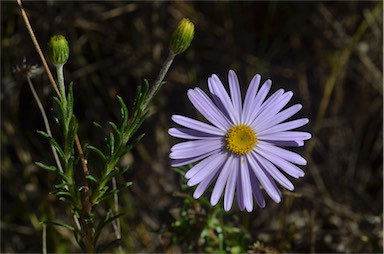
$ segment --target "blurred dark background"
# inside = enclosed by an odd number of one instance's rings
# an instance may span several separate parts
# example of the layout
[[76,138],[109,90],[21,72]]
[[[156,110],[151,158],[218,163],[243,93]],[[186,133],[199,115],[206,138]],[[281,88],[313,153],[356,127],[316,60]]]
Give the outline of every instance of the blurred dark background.
[[[94,120],[107,128],[109,121],[119,121],[119,110],[116,95],[122,96],[128,104],[132,104],[136,87],[146,79],[153,83],[167,55],[170,35],[177,24],[183,17],[187,17],[196,25],[195,37],[189,49],[177,57],[166,78],[167,83],[160,92],[153,106],[154,113],[143,125],[141,131],[147,133],[141,144],[122,159],[122,165],[132,165],[124,179],[133,182],[133,186],[120,194],[120,207],[127,215],[122,220],[125,250],[133,252],[187,252],[183,246],[165,244],[161,231],[174,221],[173,211],[181,206],[182,199],[173,195],[184,181],[169,165],[168,155],[170,146],[178,140],[168,137],[167,130],[173,124],[169,118],[175,113],[198,116],[186,97],[186,89],[198,86],[206,90],[208,77],[215,72],[226,84],[228,69],[237,71],[244,92],[253,75],[260,72],[264,80],[271,77],[274,91],[282,87],[295,93],[292,103],[300,102],[304,106],[299,115],[309,117],[311,122],[304,128],[315,135],[304,149],[297,149],[308,161],[305,178],[293,181],[296,187],[294,193],[285,193],[281,204],[275,204],[269,198],[265,209],[256,208],[250,215],[233,210],[238,216],[247,218],[248,245],[259,241],[277,251],[290,252],[382,252],[383,244],[383,135],[383,89],[382,66],[383,60],[382,1],[305,2],[207,2],[158,1],[150,2],[91,1],[25,1],[24,5],[43,51],[47,53],[47,42],[53,34],[60,33],[66,36],[71,48],[70,58],[65,67],[66,83],[73,81],[76,101],[75,112],[80,124],[79,135],[83,143],[102,144],[105,136],[93,126]],[[1,4],[1,252],[41,252],[41,221],[48,218],[62,220],[70,217],[70,208],[48,193],[54,189],[55,176],[34,166],[36,161],[53,163],[49,144],[35,131],[45,129],[35,101],[23,76],[12,71],[15,66],[22,64],[24,56],[28,65],[41,64],[22,19],[16,2],[8,1]],[[48,227],[48,251],[57,252],[77,251],[70,232],[56,227]],[[54,93],[45,74],[32,79],[48,114],[52,115]]]

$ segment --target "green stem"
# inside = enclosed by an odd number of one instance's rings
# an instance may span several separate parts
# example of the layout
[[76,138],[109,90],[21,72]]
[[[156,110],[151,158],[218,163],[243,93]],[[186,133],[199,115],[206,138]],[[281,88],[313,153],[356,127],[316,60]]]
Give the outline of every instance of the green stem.
[[67,102],[65,88],[64,77],[63,64],[62,64],[54,66],[56,67],[57,74],[57,78],[59,89],[61,95],[61,99],[63,103],[63,107],[66,108]]
[[160,71],[158,76],[153,87],[152,88],[149,92],[146,98],[146,101],[144,105],[144,108],[146,108],[155,95],[157,91],[161,88],[163,80],[171,65],[176,55],[171,51],[170,51],[168,56]]
[[[80,146],[79,152],[83,166],[84,177],[80,195],[75,199],[77,200],[81,199],[81,205],[76,204],[74,209],[78,210],[79,214],[80,227],[82,239],[81,240],[84,246],[84,251],[87,253],[94,253],[94,246],[93,244],[95,232],[93,219],[92,206],[90,202],[89,186],[86,177],[88,173],[87,167],[84,164],[84,160],[80,142],[76,135],[75,140],[77,146]],[[67,175],[72,178],[73,183],[75,183],[75,179],[73,170],[74,168],[73,160],[70,158],[74,156],[73,141],[69,139],[70,133],[74,131],[70,125],[73,117],[74,119],[72,105],[68,105],[65,88],[64,77],[63,64],[59,65],[56,65],[57,77],[57,81],[61,97],[62,105],[64,109],[63,115],[64,147],[65,159],[66,157],[65,166]],[[79,186],[75,185],[71,193],[74,197],[78,194],[76,189]]]

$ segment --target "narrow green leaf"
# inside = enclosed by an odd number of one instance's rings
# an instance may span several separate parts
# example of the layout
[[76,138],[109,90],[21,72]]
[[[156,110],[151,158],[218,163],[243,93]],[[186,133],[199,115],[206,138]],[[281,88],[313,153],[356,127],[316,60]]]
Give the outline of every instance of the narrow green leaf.
[[45,138],[49,139],[53,138],[46,132],[44,131],[37,130],[37,133],[41,135]]
[[56,183],[55,188],[59,190],[62,189],[66,190],[67,187],[68,189],[68,183],[64,182],[63,183],[57,184]]
[[62,149],[55,139],[54,138],[50,138],[50,142],[55,149],[58,153],[62,161],[66,161],[66,157]]
[[136,139],[134,144],[133,142],[133,146],[136,146],[138,142],[139,143],[145,135],[145,133],[140,134]]
[[98,123],[94,121],[93,123],[95,127],[99,128],[99,129],[103,130],[103,127]]
[[106,194],[102,196],[98,199],[98,202],[100,202],[109,198],[123,190],[132,185],[132,182],[128,182],[123,185],[125,186],[119,187],[121,188],[111,190]]
[[121,114],[122,120],[119,133],[122,133],[119,135],[122,135],[125,131],[128,126],[129,117],[129,113],[126,105],[123,100],[120,96],[117,96],[118,99],[121,107]]
[[117,96],[122,110],[122,119],[126,119],[130,116],[129,115],[128,109],[123,99],[121,98],[123,97]]
[[146,95],[149,89],[149,81],[146,79],[144,79],[144,89],[143,94],[145,94]]
[[40,162],[35,162],[35,164],[39,167],[43,169],[51,172],[55,172],[57,169],[57,167],[52,165],[51,166],[44,164]]
[[53,221],[43,221],[44,224],[48,224],[52,225],[59,226],[63,227],[71,231],[72,231],[76,230],[71,226],[67,224],[61,222]]
[[115,141],[113,133],[111,132],[109,136],[109,143],[110,155],[114,154],[115,145]]
[[129,166],[125,167],[121,169],[121,174],[124,174],[129,168]]
[[136,99],[135,104],[140,104],[140,101],[143,93],[142,92],[142,86],[140,83],[137,87],[136,91],[135,98]]
[[144,104],[146,104],[146,99],[148,91],[149,85],[149,84],[148,80],[145,79],[143,84],[140,84],[137,89],[136,92],[136,100],[134,106],[134,115],[137,116],[142,114],[142,109],[143,111]]
[[116,166],[116,168],[112,170],[102,179],[100,184],[103,186],[107,184],[110,180],[111,178],[115,176],[119,173],[119,170]]
[[87,175],[86,178],[91,181],[97,183],[100,181],[95,177],[91,175]]
[[105,226],[111,222],[125,215],[124,213],[120,213],[111,217],[111,212],[107,212],[107,213],[103,220],[100,222],[95,231],[95,235],[94,240],[95,244],[97,242],[100,235],[100,234]]
[[100,202],[100,198],[106,193],[109,188],[108,186],[104,186],[103,188],[99,189],[98,198],[97,196],[96,203]]
[[149,86],[149,81],[146,79],[143,80],[145,81],[141,84],[142,88],[142,97],[145,98],[147,97],[147,95],[149,88],[150,84]]
[[100,159],[104,162],[106,161],[106,158],[104,154],[101,150],[96,147],[90,145],[89,144],[86,148],[92,151],[98,155]]
[[56,97],[54,97],[54,99],[56,102],[59,108],[61,119],[64,119],[65,117],[65,113],[62,103],[60,99]]
[[71,193],[64,191],[60,191],[53,193],[59,197],[62,197],[70,201],[74,199],[73,198],[71,194]]
[[72,179],[70,178],[65,174],[58,171],[57,170],[57,174],[62,178],[62,180],[70,186],[72,183]]
[[75,137],[77,133],[78,129],[78,124],[75,116],[73,114],[69,122],[68,130],[68,134],[67,141],[72,148],[75,141]]
[[112,122],[109,122],[109,123],[115,132],[119,135],[121,135],[121,134],[116,124]]

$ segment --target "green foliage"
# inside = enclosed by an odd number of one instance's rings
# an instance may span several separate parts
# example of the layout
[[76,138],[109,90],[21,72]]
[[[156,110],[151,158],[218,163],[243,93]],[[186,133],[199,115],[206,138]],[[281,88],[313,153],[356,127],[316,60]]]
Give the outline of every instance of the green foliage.
[[[99,202],[108,198],[128,187],[132,183],[126,183],[122,188],[115,190],[109,189],[107,185],[113,177],[116,177],[122,174],[128,170],[128,168],[120,168],[116,166],[122,156],[128,152],[143,138],[144,134],[139,135],[132,140],[132,137],[148,115],[148,109],[144,106],[148,103],[145,97],[148,91],[149,84],[146,80],[143,85],[138,86],[136,94],[136,100],[131,118],[127,107],[122,97],[117,96],[120,105],[121,119],[120,125],[113,122],[109,123],[113,131],[107,135],[106,148],[107,151],[103,152],[102,149],[90,145],[86,147],[88,149],[96,154],[103,166],[103,168],[99,179],[95,177],[92,178],[95,184],[91,199],[92,204],[98,204]],[[101,126],[96,123],[96,126]]]
[[208,253],[243,253],[246,251],[245,246],[245,242],[247,233],[235,223],[232,226],[230,222],[239,220],[235,214],[226,212],[217,206],[213,207],[201,206],[200,201],[193,200],[191,197],[185,197],[183,201],[183,205],[178,215],[179,217],[170,227],[167,232],[171,234],[171,242],[174,244],[184,244],[189,251],[200,251]]
[[[37,131],[44,137],[48,139],[56,151],[63,166],[65,172],[60,172],[57,167],[38,162],[35,164],[45,170],[55,173],[61,182],[55,185],[53,193],[61,200],[70,204],[74,216],[79,228],[75,229],[67,224],[56,222],[50,222],[50,224],[64,226],[74,232],[76,241],[84,252],[103,252],[109,247],[119,242],[120,239],[99,243],[99,237],[103,229],[111,222],[119,218],[121,214],[112,216],[109,211],[101,222],[95,223],[95,212],[100,203],[116,195],[123,190],[129,187],[132,183],[128,182],[117,188],[111,188],[112,178],[119,177],[129,169],[127,167],[121,168],[118,164],[122,156],[127,153],[143,138],[144,134],[136,135],[137,130],[148,116],[149,110],[148,105],[153,96],[148,96],[149,84],[146,79],[143,84],[138,86],[132,114],[130,114],[127,106],[122,97],[116,96],[120,105],[121,119],[119,123],[109,122],[112,129],[111,133],[106,133],[106,143],[104,149],[91,145],[84,146],[86,150],[96,155],[95,159],[89,162],[90,166],[102,165],[100,170],[89,170],[83,166],[83,177],[76,176],[75,169],[79,167],[78,163],[82,158],[75,151],[75,142],[78,129],[78,124],[73,111],[74,102],[73,89],[73,84],[71,83],[66,97],[54,98],[58,108],[58,116],[54,119],[60,129],[61,139],[57,140],[44,131]],[[94,123],[96,127],[103,129],[100,124]],[[58,75],[62,75],[62,69],[58,69]],[[62,88],[65,84],[59,84]]]
[[[238,226],[239,217],[233,212],[225,212],[221,205],[211,206],[208,199],[203,196],[197,200],[193,199],[191,190],[184,184],[180,185],[184,191],[189,192],[189,194],[182,194],[181,196],[183,199],[182,206],[176,217],[176,219],[167,230],[167,233],[171,235],[171,244],[182,244],[190,251],[194,251],[210,253],[244,253],[248,234],[245,229]],[[189,167],[180,167],[175,169],[180,175],[184,175]]]
[[[79,125],[74,114],[74,103],[73,86],[71,82],[67,93],[64,78],[64,72],[63,67],[69,56],[69,48],[67,40],[61,34],[52,37],[49,43],[51,60],[56,68],[57,80],[57,88],[53,81],[54,89],[58,92],[58,97],[54,97],[58,110],[58,115],[53,119],[59,128],[60,138],[52,137],[48,122],[46,126],[47,132],[37,131],[50,141],[57,165],[49,165],[39,162],[35,164],[43,169],[56,174],[60,182],[54,185],[55,189],[52,193],[56,195],[59,200],[67,202],[70,206],[76,227],[59,222],[47,222],[53,225],[62,226],[73,231],[76,240],[83,252],[91,253],[104,251],[121,240],[117,239],[100,243],[99,241],[101,233],[109,223],[113,222],[116,227],[119,223],[115,222],[122,214],[113,215],[110,209],[104,209],[109,211],[102,219],[98,218],[101,214],[97,213],[100,203],[114,196],[114,213],[118,213],[117,194],[130,186],[132,182],[125,182],[121,187],[116,186],[115,178],[125,173],[129,169],[118,165],[123,155],[127,153],[143,138],[144,134],[136,135],[137,131],[149,114],[149,104],[162,85],[164,77],[173,61],[175,54],[170,53],[162,68],[154,85],[149,92],[149,84],[147,80],[137,87],[133,108],[131,113],[122,97],[116,96],[120,105],[121,119],[119,123],[109,122],[112,132],[106,133],[106,144],[102,148],[91,145],[82,146],[77,134]],[[189,41],[183,41],[189,45],[193,37],[193,24],[189,21]],[[83,149],[96,155],[92,160],[88,161],[84,154]],[[96,127],[103,129],[100,124],[95,123]],[[119,236],[120,232],[115,233]]]

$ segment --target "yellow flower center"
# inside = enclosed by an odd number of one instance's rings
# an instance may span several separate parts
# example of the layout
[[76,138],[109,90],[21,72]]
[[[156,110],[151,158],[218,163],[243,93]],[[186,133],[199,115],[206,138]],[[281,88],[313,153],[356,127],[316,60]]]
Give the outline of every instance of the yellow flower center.
[[246,125],[242,124],[240,125],[236,125],[230,128],[226,135],[226,146],[228,150],[236,154],[241,155],[245,154],[249,152],[254,148],[257,143],[257,138],[256,134],[252,128]]

